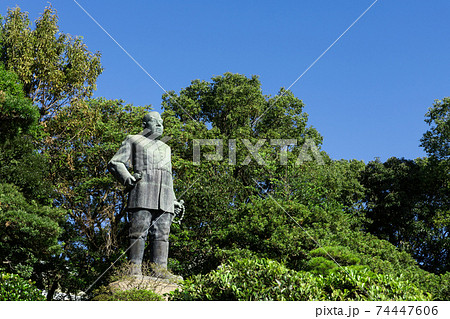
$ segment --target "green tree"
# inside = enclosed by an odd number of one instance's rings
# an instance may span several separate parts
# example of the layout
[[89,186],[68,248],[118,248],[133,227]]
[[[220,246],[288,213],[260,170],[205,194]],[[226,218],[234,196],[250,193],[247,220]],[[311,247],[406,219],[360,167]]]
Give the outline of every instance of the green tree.
[[381,238],[388,240],[401,249],[410,252],[424,269],[437,273],[444,273],[450,270],[450,241],[449,237],[450,203],[449,199],[450,189],[448,149],[450,132],[449,111],[450,99],[445,98],[441,101],[436,101],[426,114],[426,121],[431,127],[423,136],[420,143],[430,157],[413,160],[390,158],[384,164],[378,161],[370,162],[367,166],[361,180],[366,189],[365,204],[365,214],[369,221],[365,229]]
[[427,175],[428,185],[433,191],[427,202],[428,206],[432,206],[435,212],[432,225],[440,231],[436,239],[436,246],[441,248],[440,254],[445,262],[441,261],[442,269],[450,270],[450,170],[450,98],[447,97],[442,100],[436,100],[434,104],[427,112],[425,122],[432,127],[422,136],[421,145],[429,155],[429,161]]
[[[48,162],[46,157],[36,151],[34,143],[35,133],[39,131],[37,124],[39,116],[38,107],[32,104],[31,100],[25,97],[22,84],[15,73],[5,70],[0,63],[0,119],[1,123],[0,148],[0,235],[1,239],[0,248],[0,254],[2,261],[1,269],[8,272],[16,273],[25,278],[32,278],[39,283],[39,288],[45,288],[43,282],[50,277],[48,272],[51,267],[54,256],[61,252],[58,240],[61,230],[60,225],[64,219],[64,211],[59,209],[51,208],[53,190],[48,180]],[[8,277],[5,283],[14,287],[4,298],[29,298],[13,289],[27,291],[29,284],[21,284],[21,280]]]
[[43,153],[48,157],[51,164],[50,177],[57,193],[54,197],[55,205],[68,210],[68,218],[64,225],[64,232],[61,237],[63,244],[63,252],[58,260],[54,262],[60,287],[63,292],[73,294],[87,289],[104,270],[128,247],[125,209],[126,197],[123,187],[116,183],[107,169],[107,164],[128,134],[137,134],[142,128],[142,117],[151,107],[135,107],[118,100],[108,100],[100,98],[73,103],[60,109],[55,117],[48,120],[44,132],[45,143],[42,148]]
[[[229,241],[229,229],[239,217],[238,211],[254,197],[263,193],[260,186],[267,190],[276,188],[275,178],[286,175],[287,166],[280,165],[280,146],[269,143],[273,139],[296,139],[300,145],[307,139],[311,140],[315,146],[320,147],[321,137],[315,129],[307,126],[307,114],[303,112],[303,103],[290,92],[282,89],[277,97],[271,97],[263,95],[260,82],[256,76],[248,78],[242,75],[227,73],[222,76],[213,77],[211,82],[194,80],[189,87],[182,89],[178,95],[172,92],[163,98],[165,131],[171,139],[168,143],[171,147],[176,190],[177,196],[186,200],[188,212],[180,228],[173,231],[173,257],[181,262],[179,269],[185,274],[206,272],[216,267],[218,262],[214,255],[216,250],[232,246],[235,241]],[[194,141],[200,139],[221,139],[224,145],[223,160],[215,161],[207,161],[201,154],[199,161],[194,161],[193,155]],[[268,165],[261,165],[251,155],[247,147],[261,143],[259,150],[260,158]],[[297,147],[287,154],[291,167],[300,155],[301,147]],[[215,151],[215,146],[199,146],[202,154],[207,154]],[[236,145],[229,150],[228,145]],[[228,164],[230,159],[235,165]]]
[[[397,246],[408,243],[411,229],[418,220],[416,205],[422,196],[424,176],[417,161],[403,159],[391,158],[385,163],[375,161],[368,164],[363,176],[363,182],[367,189],[367,215],[372,222],[368,227],[369,231],[384,239],[388,240]],[[394,220],[399,222],[393,223]]]
[[[83,103],[84,99],[92,95],[97,77],[102,71],[99,53],[91,53],[81,39],[59,31],[57,13],[51,6],[46,8],[41,16],[35,21],[33,30],[27,13],[18,8],[9,9],[7,15],[1,20],[0,31],[0,61],[4,66],[0,71],[2,78],[0,90],[0,118],[2,122],[2,138],[6,138],[0,147],[0,177],[3,182],[16,184],[28,201],[35,201],[42,205],[52,205],[71,208],[80,205],[79,200],[82,195],[70,197],[69,190],[74,188],[64,177],[73,178],[64,169],[74,162],[62,163],[66,158],[51,153],[59,137],[50,135],[45,123],[39,127],[30,124],[36,124],[37,120],[50,122],[66,105]],[[65,230],[59,242],[64,248],[61,255],[52,255],[52,262],[38,263],[33,266],[33,272],[44,274],[36,279],[38,287],[45,287],[49,292],[50,299],[62,278],[74,286],[88,277],[85,273],[74,278],[72,269],[87,269],[86,264],[76,265],[81,260],[90,260],[90,253],[83,244],[86,239],[86,232],[80,232],[78,215],[72,214],[62,222],[58,218],[55,222],[62,224]],[[28,127],[33,128],[38,134],[31,136],[25,135]],[[6,129],[12,133],[7,137],[3,133]],[[61,177],[56,168],[60,169]]]
[[3,183],[10,183],[16,185],[27,199],[35,201],[39,204],[46,205],[53,205],[54,189],[49,180],[49,161],[43,154],[38,152],[31,137],[26,135],[19,135],[9,139],[0,145],[0,181]]
[[34,140],[32,135],[40,130],[37,125],[39,114],[37,106],[33,105],[30,99],[25,97],[23,91],[23,86],[15,73],[5,70],[0,63],[0,162],[2,163],[0,167],[0,180],[4,183],[11,183],[18,186],[26,197],[31,200],[35,200],[41,203],[49,205],[52,191],[51,186],[46,180],[46,175],[48,163],[45,157],[35,151]]
[[[226,73],[222,76],[214,77],[211,82],[195,80],[178,94],[171,92],[163,100],[166,135],[173,138],[168,142],[172,148],[176,192],[186,201],[188,209],[182,224],[172,229],[172,267],[185,276],[210,273],[220,264],[225,265],[230,259],[265,258],[279,262],[289,269],[315,275],[336,271],[340,266],[367,269],[380,276],[387,276],[393,281],[400,281],[400,277],[405,276],[421,289],[433,294],[434,298],[447,298],[438,288],[442,280],[430,273],[428,277],[433,284],[428,285],[421,279],[426,277],[411,256],[390,243],[363,232],[366,217],[360,211],[365,205],[365,189],[358,177],[366,170],[364,163],[357,161],[333,161],[320,148],[322,138],[314,128],[307,126],[307,114],[303,112],[303,102],[282,88],[276,97],[263,96],[257,77],[248,78],[242,75]],[[203,143],[201,139],[223,139],[223,154],[208,162],[205,154],[217,154],[216,150],[222,145],[218,142]],[[296,140],[298,145],[289,145],[281,151],[280,144],[270,142],[277,139]],[[366,282],[371,275],[362,272],[360,283]],[[194,148],[200,146],[201,156],[194,157]],[[250,151],[256,145],[260,159]],[[193,285],[205,285],[202,281]]]
[[24,93],[39,107],[41,118],[46,119],[54,115],[57,110],[72,99],[82,99],[90,96],[95,88],[95,82],[102,69],[100,63],[100,53],[90,53],[80,37],[74,38],[68,34],[59,33],[57,13],[51,6],[46,8],[41,16],[35,22],[35,29],[31,30],[31,24],[27,14],[18,7],[9,10],[0,28],[0,59],[8,70],[15,72],[24,85]]
[[25,97],[23,90],[23,86],[18,77],[14,72],[6,71],[3,65],[0,62],[0,143],[4,143],[4,141],[21,133],[28,133],[37,123],[39,116],[38,108],[32,104],[31,100]]
[[436,100],[433,106],[427,111],[425,122],[432,127],[424,134],[421,140],[421,145],[428,154],[442,160],[448,160],[450,157],[450,97],[447,97],[442,100]]
[[0,255],[3,261],[1,266],[5,271],[19,274],[22,278],[28,278],[32,277],[35,281],[45,275],[37,271],[37,267],[50,262],[53,256],[61,252],[58,238],[61,232],[59,225],[64,220],[65,212],[64,210],[38,205],[34,202],[27,201],[16,186],[9,184],[0,184]]
[[410,253],[424,269],[438,273],[449,271],[450,260],[448,231],[449,227],[448,195],[444,195],[442,188],[448,181],[448,177],[442,175],[439,163],[426,159],[408,160],[404,159],[390,158],[384,163],[375,161],[368,164],[362,178],[362,182],[366,188],[365,212],[369,222],[365,227],[369,232],[389,241],[401,249]]

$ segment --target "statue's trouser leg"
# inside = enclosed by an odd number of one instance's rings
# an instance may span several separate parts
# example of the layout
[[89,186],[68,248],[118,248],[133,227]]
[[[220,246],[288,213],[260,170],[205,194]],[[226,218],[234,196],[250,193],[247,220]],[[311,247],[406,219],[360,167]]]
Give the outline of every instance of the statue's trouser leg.
[[146,210],[136,210],[131,212],[131,225],[129,231],[130,242],[129,259],[132,267],[131,272],[132,275],[142,275],[142,262],[145,248],[145,244],[151,219],[151,215],[150,211]]
[[169,247],[169,242],[167,241],[153,241],[151,244],[151,251],[150,262],[154,263],[163,269],[167,269],[167,263]]
[[142,261],[145,248],[145,240],[140,238],[136,239],[132,238],[130,238],[130,243],[131,247],[129,253],[130,257],[131,269],[131,275],[142,275]]
[[169,240],[170,227],[174,217],[173,213],[169,213],[160,211],[152,211],[153,223],[149,231],[151,242],[151,246],[150,261],[155,264],[156,264],[158,268],[167,269],[167,263],[169,247]]

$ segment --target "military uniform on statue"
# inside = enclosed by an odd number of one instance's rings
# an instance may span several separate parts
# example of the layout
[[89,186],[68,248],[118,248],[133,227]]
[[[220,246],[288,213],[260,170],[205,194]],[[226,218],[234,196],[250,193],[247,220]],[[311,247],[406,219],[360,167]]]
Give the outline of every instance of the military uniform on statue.
[[[120,148],[108,164],[109,171],[115,176],[117,180],[129,189],[127,208],[131,223],[129,232],[130,242],[129,256],[132,267],[131,275],[142,275],[142,263],[146,240],[149,235],[150,257],[150,262],[155,264],[154,276],[170,279],[181,278],[166,272],[169,247],[169,240],[170,227],[175,214],[181,209],[182,203],[177,202],[174,194],[173,185],[170,147],[158,139],[163,133],[163,122],[158,112],[152,112],[145,115],[143,119],[143,133],[136,135],[129,135],[122,144]],[[135,173],[131,174],[127,167],[130,162]]]

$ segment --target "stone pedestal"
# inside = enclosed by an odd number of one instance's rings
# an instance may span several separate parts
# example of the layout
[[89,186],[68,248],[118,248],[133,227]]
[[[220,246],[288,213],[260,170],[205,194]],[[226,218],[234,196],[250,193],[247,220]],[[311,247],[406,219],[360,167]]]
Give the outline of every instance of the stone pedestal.
[[148,276],[129,276],[121,280],[110,283],[108,287],[109,287],[111,291],[121,291],[134,289],[143,290],[151,290],[156,293],[161,295],[167,300],[167,297],[163,296],[165,294],[175,290],[179,287],[176,280],[171,280],[160,278]]

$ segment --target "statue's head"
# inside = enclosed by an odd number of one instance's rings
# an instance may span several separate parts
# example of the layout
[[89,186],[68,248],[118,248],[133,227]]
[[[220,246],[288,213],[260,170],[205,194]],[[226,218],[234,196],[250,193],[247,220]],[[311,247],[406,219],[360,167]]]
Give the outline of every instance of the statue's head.
[[159,113],[155,111],[153,111],[144,115],[143,120],[143,124],[144,130],[148,130],[149,134],[153,135],[157,137],[161,136],[163,132],[163,121]]

